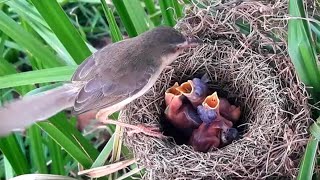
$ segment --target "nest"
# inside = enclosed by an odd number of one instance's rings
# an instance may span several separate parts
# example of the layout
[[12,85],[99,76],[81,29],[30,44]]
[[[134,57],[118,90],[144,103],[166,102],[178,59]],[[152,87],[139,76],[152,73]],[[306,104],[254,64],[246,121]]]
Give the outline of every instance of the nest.
[[[225,179],[242,178],[249,179],[282,178],[296,178],[299,164],[309,137],[307,130],[311,122],[308,104],[308,95],[303,85],[298,79],[288,55],[286,41],[286,22],[285,17],[288,5],[284,2],[275,1],[272,5],[255,1],[240,1],[236,3],[213,4],[204,9],[196,6],[187,9],[188,14],[177,26],[183,33],[195,35],[204,40],[205,44],[185,54],[167,68],[150,91],[140,98],[134,101],[123,110],[120,120],[133,124],[145,123],[152,126],[163,127],[164,97],[164,91],[176,82],[181,83],[189,79],[208,73],[211,80],[210,89],[217,91],[219,95],[227,98],[241,107],[242,115],[240,121],[236,126],[240,131],[241,139],[235,141],[231,144],[218,150],[205,153],[197,152],[190,146],[178,143],[172,138],[162,140],[139,134],[129,138],[125,135],[125,143],[133,152],[136,158],[139,158],[138,164],[147,170],[146,179]],[[243,32],[243,26],[250,26],[247,32]]]

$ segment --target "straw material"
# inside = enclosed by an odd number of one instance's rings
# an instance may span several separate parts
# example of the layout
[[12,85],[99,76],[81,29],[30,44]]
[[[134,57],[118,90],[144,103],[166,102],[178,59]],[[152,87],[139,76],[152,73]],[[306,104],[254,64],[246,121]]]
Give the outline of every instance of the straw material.
[[[177,28],[186,34],[195,35],[204,40],[205,44],[186,53],[165,70],[157,82],[149,92],[126,107],[121,114],[121,121],[133,124],[145,123],[152,126],[161,127],[160,122],[164,119],[164,91],[176,82],[181,83],[189,79],[208,73],[211,79],[210,86],[211,91],[217,90],[218,94],[232,100],[236,105],[240,105],[242,113],[241,119],[237,126],[241,133],[241,139],[219,150],[206,153],[195,152],[191,146],[185,145],[177,145],[172,138],[162,140],[139,134],[132,137],[125,136],[125,143],[133,152],[138,161],[139,165],[146,168],[147,172],[144,179],[232,179],[237,178],[249,179],[282,178],[295,178],[297,174],[299,161],[303,154],[309,136],[307,130],[312,121],[309,114],[308,97],[305,88],[298,79],[288,55],[286,41],[286,22],[287,3],[275,0],[272,4],[255,1],[233,1],[238,3],[212,4],[204,8],[194,6],[186,10],[188,15],[178,23]],[[243,22],[252,29],[245,33]]]

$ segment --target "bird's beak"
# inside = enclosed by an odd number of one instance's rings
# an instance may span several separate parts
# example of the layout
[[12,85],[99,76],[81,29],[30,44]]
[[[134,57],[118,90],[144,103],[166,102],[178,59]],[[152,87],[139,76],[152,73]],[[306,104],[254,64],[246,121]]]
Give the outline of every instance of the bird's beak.
[[176,90],[183,94],[192,94],[194,87],[193,89],[193,84],[191,80],[187,80],[189,81],[183,83],[183,84],[180,85],[182,86],[177,87]]
[[184,49],[197,47],[199,45],[203,43],[204,42],[199,39],[194,37],[190,37],[186,38],[187,40],[183,43],[177,45],[179,48]]
[[188,39],[187,37],[187,43],[189,47],[195,47],[201,44],[203,44],[203,41],[198,38],[193,37],[189,37]]
[[182,93],[175,88],[179,87],[179,84],[176,82],[173,86],[167,89],[165,93],[167,96],[167,94],[171,94],[177,96],[182,95],[180,94]]
[[173,86],[167,89],[165,93],[165,101],[168,106],[172,101],[173,99],[181,96],[182,95],[181,92],[176,89],[178,86],[179,88],[179,84],[176,82]]
[[220,101],[216,92],[215,92],[211,95],[207,96],[205,100],[203,101],[202,105],[205,107],[212,109],[218,109],[220,102]]

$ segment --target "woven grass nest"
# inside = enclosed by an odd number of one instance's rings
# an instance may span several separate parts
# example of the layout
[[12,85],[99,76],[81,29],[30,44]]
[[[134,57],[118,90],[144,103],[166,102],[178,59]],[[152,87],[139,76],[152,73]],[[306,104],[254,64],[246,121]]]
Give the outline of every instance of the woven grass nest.
[[[124,136],[125,143],[133,152],[138,161],[139,165],[146,168],[147,172],[145,179],[244,179],[287,178],[291,179],[296,177],[299,164],[309,137],[307,130],[311,122],[308,104],[308,96],[304,87],[298,79],[288,55],[285,39],[286,35],[286,21],[280,18],[286,15],[288,4],[284,1],[270,4],[261,2],[238,1],[240,3],[211,4],[206,8],[192,7],[187,10],[187,15],[177,26],[183,33],[195,35],[204,40],[205,44],[186,53],[165,70],[151,90],[145,95],[131,103],[122,111],[121,120],[131,124],[138,124],[142,122],[152,126],[163,127],[164,97],[164,91],[176,82],[181,83],[189,79],[208,73],[211,80],[209,86],[212,91],[217,91],[219,95],[240,106],[242,113],[240,121],[236,126],[240,132],[241,138],[229,145],[220,149],[204,153],[194,151],[191,146],[180,144],[171,137],[163,140],[139,134],[132,137]],[[237,23],[245,22],[249,23],[252,32],[242,33]],[[276,41],[269,36],[271,32],[278,35]],[[272,19],[275,15],[278,19]]]

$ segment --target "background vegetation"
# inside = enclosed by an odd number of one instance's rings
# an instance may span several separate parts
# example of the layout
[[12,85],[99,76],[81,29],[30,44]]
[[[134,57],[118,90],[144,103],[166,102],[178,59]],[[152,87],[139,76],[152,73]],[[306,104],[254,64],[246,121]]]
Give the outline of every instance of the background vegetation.
[[[178,19],[183,16],[183,8],[188,5],[196,5],[201,7],[201,3],[197,1],[179,0],[39,0],[31,0],[27,1],[15,0],[0,0],[0,101],[5,102],[23,95],[28,95],[59,86],[61,81],[67,81],[80,63],[93,52],[109,43],[118,41],[128,37],[133,37],[147,30],[160,25],[174,26]],[[0,179],[6,179],[23,174],[32,173],[55,174],[80,178],[77,174],[80,169],[92,169],[81,173],[94,177],[102,177],[102,179],[132,179],[141,177],[144,171],[136,166],[131,154],[122,144],[121,134],[123,129],[113,126],[104,126],[102,130],[96,128],[95,132],[85,133],[80,133],[76,126],[76,119],[69,116],[69,112],[62,112],[51,118],[46,122],[41,122],[34,125],[24,133],[15,133],[0,139]],[[320,72],[318,59],[320,51],[320,23],[316,19],[309,21],[299,18],[289,19],[288,30],[289,53],[300,77],[304,83],[313,88],[309,89],[315,103],[320,100]],[[299,179],[306,179],[317,175],[313,173],[314,162],[320,136],[319,120],[311,128],[312,137],[308,145],[304,159],[301,164]],[[308,18],[302,0],[290,0],[289,13],[295,17]],[[319,116],[318,111],[314,110],[314,117]],[[111,171],[108,165],[112,165],[115,169]],[[122,164],[113,164],[120,161]]]

